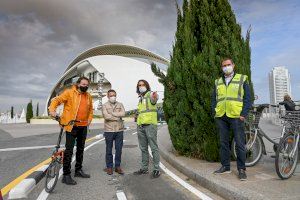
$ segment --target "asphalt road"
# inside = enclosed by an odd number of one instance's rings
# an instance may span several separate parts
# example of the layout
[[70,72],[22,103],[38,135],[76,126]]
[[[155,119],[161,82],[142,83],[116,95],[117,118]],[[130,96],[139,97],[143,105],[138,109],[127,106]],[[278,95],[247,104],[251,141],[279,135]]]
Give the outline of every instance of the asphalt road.
[[[83,168],[87,173],[91,174],[91,178],[87,179],[75,178],[78,184],[74,186],[69,186],[62,184],[60,179],[53,193],[46,198],[52,200],[59,199],[117,199],[117,192],[122,191],[128,199],[150,200],[151,199],[163,200],[168,199],[190,199],[188,200],[198,199],[195,195],[180,185],[168,175],[163,173],[158,179],[153,179],[149,175],[134,176],[133,172],[139,169],[140,155],[140,151],[138,145],[137,136],[134,128],[125,132],[121,167],[126,171],[124,176],[116,174],[109,176],[103,170],[105,167],[105,141],[101,141],[84,152],[84,164]],[[32,167],[47,159],[52,152],[52,148],[43,149],[23,150],[0,152],[1,165],[0,166],[0,188],[2,188],[7,184]],[[56,143],[58,133],[40,135],[25,137],[13,138],[2,132],[0,134],[0,149],[9,148],[14,148],[32,146],[52,145]],[[44,181],[43,179],[30,194],[28,199],[37,199],[41,194],[44,188]],[[189,180],[188,182],[198,189],[204,192],[215,199],[222,199]],[[103,130],[90,130],[89,137],[92,137],[98,134],[102,134]],[[184,179],[185,177],[172,168],[174,173],[176,173]],[[87,147],[97,140],[92,140],[85,145]],[[152,165],[150,161],[150,173]],[[42,199],[46,199],[43,195]]]

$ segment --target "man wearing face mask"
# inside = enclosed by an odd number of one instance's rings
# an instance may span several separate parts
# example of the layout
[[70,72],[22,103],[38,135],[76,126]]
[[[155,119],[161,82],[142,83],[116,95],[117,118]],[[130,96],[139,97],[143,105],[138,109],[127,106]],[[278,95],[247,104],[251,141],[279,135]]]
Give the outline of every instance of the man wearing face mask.
[[102,109],[103,116],[105,120],[104,124],[105,130],[104,137],[105,135],[106,147],[106,166],[107,168],[105,170],[109,176],[113,174],[113,157],[112,153],[113,141],[115,141],[115,171],[119,174],[123,175],[124,173],[120,166],[121,164],[121,157],[123,144],[123,140],[124,124],[122,119],[125,115],[125,111],[124,107],[122,103],[116,101],[116,91],[114,90],[110,90],[107,92],[108,102],[104,103]]
[[139,146],[142,154],[141,169],[133,173],[136,175],[148,174],[149,157],[148,146],[149,145],[151,149],[153,157],[153,167],[152,178],[156,178],[160,176],[159,164],[160,160],[159,151],[157,143],[157,106],[156,104],[158,100],[158,96],[156,92],[151,92],[149,84],[146,80],[139,80],[137,84],[136,91],[139,96],[138,110],[137,125],[137,131]]
[[226,58],[221,61],[221,66],[224,76],[216,80],[215,81],[215,87],[212,96],[212,111],[214,114],[219,131],[221,150],[220,148],[221,164],[222,164],[221,168],[215,171],[214,174],[218,174],[231,173],[230,166],[230,142],[229,144],[230,129],[232,129],[234,134],[234,138],[236,143],[238,178],[243,181],[247,179],[245,163],[246,157],[244,123],[245,118],[248,114],[248,112],[251,107],[251,98],[250,89],[246,75],[238,74],[233,71],[235,66],[231,58]]
[[87,134],[87,128],[91,122],[93,117],[93,112],[92,97],[87,91],[89,84],[89,79],[85,77],[80,77],[75,85],[73,85],[71,89],[66,89],[62,94],[52,99],[49,108],[49,113],[52,117],[56,117],[56,109],[59,105],[64,104],[64,108],[62,116],[60,118],[60,124],[66,124],[70,122],[68,121],[74,120],[79,121],[74,124],[75,125],[65,126],[66,136],[66,140],[64,156],[63,163],[63,176],[62,183],[69,185],[77,185],[76,181],[71,177],[71,163],[75,141],[75,139],[77,143],[76,158],[75,173],[75,177],[90,178],[90,175],[83,172],[82,168],[84,147]]

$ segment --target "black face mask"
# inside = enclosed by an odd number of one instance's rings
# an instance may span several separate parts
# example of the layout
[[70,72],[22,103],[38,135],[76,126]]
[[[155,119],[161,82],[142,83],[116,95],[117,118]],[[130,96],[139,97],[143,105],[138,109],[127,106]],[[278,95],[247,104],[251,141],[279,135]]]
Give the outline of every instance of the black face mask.
[[88,86],[79,86],[80,91],[82,92],[86,92],[88,90]]

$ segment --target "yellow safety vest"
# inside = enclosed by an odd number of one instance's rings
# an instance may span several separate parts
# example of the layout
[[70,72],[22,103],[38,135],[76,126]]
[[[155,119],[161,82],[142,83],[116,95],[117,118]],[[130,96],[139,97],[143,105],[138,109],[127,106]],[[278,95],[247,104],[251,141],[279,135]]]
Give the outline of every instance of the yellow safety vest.
[[157,124],[157,108],[156,104],[154,105],[151,104],[150,97],[150,92],[147,92],[142,99],[142,101],[139,101],[138,106],[138,114],[137,123],[138,125],[147,124]]
[[243,106],[243,100],[244,92],[243,85],[246,80],[247,80],[247,75],[235,74],[230,83],[227,87],[226,84],[225,84],[222,77],[216,80],[215,79],[216,92],[216,96],[217,104],[215,109],[216,113],[215,117],[222,117],[225,113],[227,117],[233,118],[237,118],[240,116]]

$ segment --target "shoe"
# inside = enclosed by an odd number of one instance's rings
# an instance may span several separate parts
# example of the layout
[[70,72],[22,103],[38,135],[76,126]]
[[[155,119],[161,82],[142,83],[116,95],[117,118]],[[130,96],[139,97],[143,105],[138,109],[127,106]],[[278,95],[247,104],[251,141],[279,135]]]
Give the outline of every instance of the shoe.
[[115,168],[115,172],[116,172],[121,175],[124,175],[124,171],[120,168],[122,167],[117,167]]
[[160,175],[161,174],[159,170],[154,170],[152,173],[152,178],[158,178]]
[[214,174],[222,174],[231,173],[231,170],[230,169],[226,169],[226,167],[222,166],[221,168],[215,171],[214,170]]
[[149,173],[148,170],[145,170],[141,169],[137,171],[132,174],[137,175],[148,174]]
[[113,172],[112,168],[108,168],[104,169],[105,173],[106,171],[108,175],[112,175],[113,173]]
[[63,175],[62,183],[65,183],[67,185],[75,185],[78,183],[73,179],[72,178],[70,175]]
[[238,176],[241,181],[246,181],[247,180],[247,176],[245,170],[243,169],[239,169],[238,172]]
[[77,170],[79,171],[76,171],[74,177],[88,178],[90,178],[90,175],[85,173],[81,170]]

